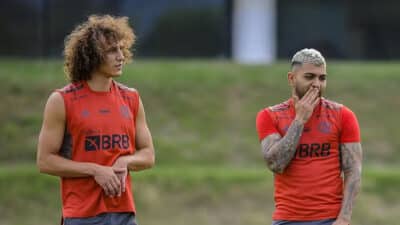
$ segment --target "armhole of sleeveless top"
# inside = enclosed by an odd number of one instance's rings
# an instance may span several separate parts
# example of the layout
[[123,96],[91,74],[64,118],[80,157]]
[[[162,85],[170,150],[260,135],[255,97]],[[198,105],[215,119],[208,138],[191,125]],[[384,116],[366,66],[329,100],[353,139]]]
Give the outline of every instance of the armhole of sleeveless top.
[[[64,106],[65,120],[65,126],[64,130],[63,143],[64,143],[66,135],[67,134],[69,133],[68,124],[68,116],[69,114],[67,108],[67,103],[65,97],[60,89],[57,89],[52,92],[56,92],[59,93],[63,101]],[[66,156],[68,155],[63,155],[62,149],[63,147],[62,145],[58,153],[60,154],[58,155],[64,156],[66,158],[71,159],[71,157]],[[63,217],[61,217],[61,224],[63,224]]]
[[63,92],[61,90],[57,89],[57,90],[52,91],[55,92],[59,93],[62,98],[64,106],[65,118],[66,123],[65,125],[65,129],[67,129],[68,113],[66,112],[68,112],[67,108],[67,104],[64,94],[63,96]]
[[139,92],[136,90],[134,94],[135,98],[134,96],[133,108],[134,116],[136,122],[136,119],[138,112],[140,104],[139,103],[140,99]]
[[135,121],[137,116],[137,115],[139,111],[140,103],[139,105],[140,101],[140,98],[139,93],[136,89],[135,98],[136,96],[135,109]]

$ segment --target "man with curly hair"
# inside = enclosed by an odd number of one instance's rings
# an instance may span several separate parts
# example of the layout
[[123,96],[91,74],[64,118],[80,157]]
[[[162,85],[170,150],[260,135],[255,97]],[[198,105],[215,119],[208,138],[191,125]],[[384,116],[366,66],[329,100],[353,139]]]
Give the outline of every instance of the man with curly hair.
[[61,177],[62,211],[65,225],[95,224],[110,225],[135,225],[135,207],[132,192],[129,170],[143,170],[153,166],[155,159],[152,138],[146,122],[144,109],[137,90],[124,86],[113,79],[121,75],[124,64],[132,58],[130,50],[136,39],[126,17],[115,17],[107,16],[90,16],[88,20],[75,28],[71,34],[66,38],[64,51],[65,59],[64,69],[70,81],[68,85],[53,92],[46,103],[43,122],[38,141],[37,164],[41,172]]
[[350,225],[353,204],[360,187],[362,150],[360,142],[360,132],[356,116],[349,108],[333,101],[325,99],[323,96],[327,83],[326,63],[324,57],[316,49],[302,49],[293,56],[291,68],[287,76],[292,94],[290,99],[282,103],[262,109],[257,116],[256,124],[263,155],[268,168],[274,173],[274,186],[275,208],[272,225]]

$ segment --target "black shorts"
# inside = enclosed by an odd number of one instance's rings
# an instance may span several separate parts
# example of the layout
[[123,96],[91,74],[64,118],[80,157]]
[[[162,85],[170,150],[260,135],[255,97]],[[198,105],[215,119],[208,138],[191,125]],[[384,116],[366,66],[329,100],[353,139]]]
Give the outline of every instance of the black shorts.
[[132,213],[103,213],[93,217],[81,218],[64,218],[64,225],[138,225],[136,224],[135,215]]
[[324,220],[306,221],[294,221],[280,220],[274,221],[273,220],[272,225],[331,225],[334,223],[336,219],[324,219]]

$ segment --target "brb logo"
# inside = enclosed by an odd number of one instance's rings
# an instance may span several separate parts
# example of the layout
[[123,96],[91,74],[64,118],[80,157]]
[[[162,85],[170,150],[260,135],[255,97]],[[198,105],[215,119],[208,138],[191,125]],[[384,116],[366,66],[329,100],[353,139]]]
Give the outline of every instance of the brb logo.
[[296,152],[296,157],[298,158],[302,158],[311,157],[309,158],[316,157],[326,157],[330,155],[331,144],[329,143],[314,143],[310,144],[301,144],[297,147]]
[[126,150],[129,148],[130,144],[129,140],[129,136],[125,134],[113,134],[111,135],[98,135],[86,136],[85,139],[85,151],[108,150],[117,148]]

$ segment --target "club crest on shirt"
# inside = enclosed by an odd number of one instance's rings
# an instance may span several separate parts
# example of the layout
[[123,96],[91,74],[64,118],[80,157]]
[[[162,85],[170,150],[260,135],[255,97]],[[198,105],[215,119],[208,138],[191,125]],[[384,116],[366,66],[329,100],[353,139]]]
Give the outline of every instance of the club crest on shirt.
[[123,105],[120,107],[120,111],[122,115],[122,116],[128,119],[131,118],[131,115],[129,107],[125,105]]
[[321,121],[318,126],[318,130],[322,133],[327,134],[331,132],[331,124],[329,122],[325,121]]
[[85,118],[89,117],[90,113],[87,109],[85,109],[81,111],[81,116]]

